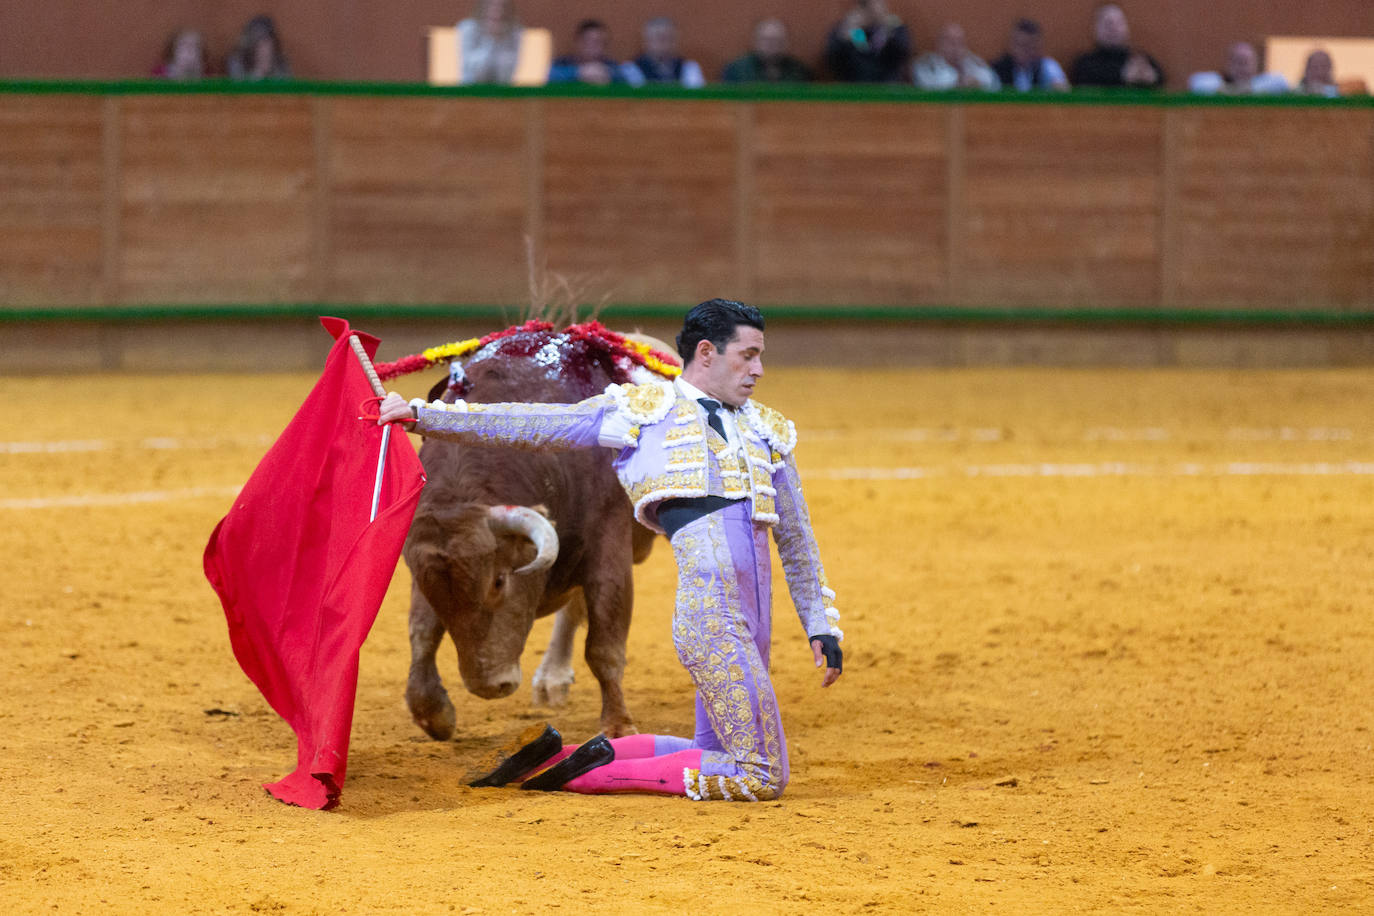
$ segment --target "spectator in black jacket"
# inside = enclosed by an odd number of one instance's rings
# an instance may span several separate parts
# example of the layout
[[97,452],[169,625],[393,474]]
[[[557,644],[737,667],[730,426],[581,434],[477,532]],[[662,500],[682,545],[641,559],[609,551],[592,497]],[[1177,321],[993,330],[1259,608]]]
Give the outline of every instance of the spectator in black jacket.
[[911,54],[912,46],[908,30],[899,17],[888,10],[885,0],[860,0],[832,30],[828,36],[825,54],[829,66],[839,80],[851,82],[884,82],[905,81],[907,61]]
[[1076,87],[1121,87],[1155,89],[1162,88],[1165,82],[1164,70],[1147,52],[1131,47],[1129,28],[1124,11],[1116,3],[1107,3],[1097,8],[1094,20],[1095,48],[1076,58],[1070,73],[1070,82]]
[[779,18],[765,18],[755,25],[750,53],[729,63],[723,72],[723,81],[732,83],[749,82],[804,82],[812,79],[811,71],[803,62],[788,53],[788,33],[786,25]]
[[1009,39],[1006,53],[991,64],[1003,88],[1022,92],[1034,90],[1066,90],[1070,88],[1068,80],[1060,64],[1052,58],[1044,55],[1041,26],[1035,21],[1023,18],[1014,23]]

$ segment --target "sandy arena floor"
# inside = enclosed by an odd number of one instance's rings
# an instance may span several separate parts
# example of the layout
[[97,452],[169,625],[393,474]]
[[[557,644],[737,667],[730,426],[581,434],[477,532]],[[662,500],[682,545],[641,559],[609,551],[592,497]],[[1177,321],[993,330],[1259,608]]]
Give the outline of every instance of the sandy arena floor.
[[[584,664],[569,709],[531,711],[527,683],[550,623],[536,625],[520,693],[489,703],[459,692],[452,650],[440,657],[460,715],[460,735],[449,744],[425,740],[404,709],[407,573],[401,568],[364,651],[348,781],[336,812],[287,808],[259,788],[294,767],[295,740],[233,661],[219,604],[199,571],[207,533],[314,380],[301,375],[0,379],[8,420],[0,447],[0,669],[9,673],[0,706],[0,913],[425,913],[1305,912],[1367,909],[1374,900],[1374,408],[1374,372],[774,371],[763,381],[762,399],[796,418],[804,436],[798,454],[847,636],[845,678],[823,693],[780,579],[773,665],[793,755],[793,782],[781,802],[752,805],[466,789],[459,778],[486,750],[546,716],[577,740],[594,732],[599,698]],[[673,572],[662,544],[641,572],[626,684],[631,710],[644,730],[690,733],[691,697],[667,635]],[[422,393],[430,378],[410,378],[405,394]]]

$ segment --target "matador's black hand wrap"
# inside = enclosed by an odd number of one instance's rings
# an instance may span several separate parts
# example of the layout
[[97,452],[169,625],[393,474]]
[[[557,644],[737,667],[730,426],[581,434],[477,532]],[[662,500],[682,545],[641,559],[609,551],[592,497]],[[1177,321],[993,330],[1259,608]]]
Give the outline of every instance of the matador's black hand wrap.
[[843,654],[838,640],[835,636],[827,634],[810,636],[810,641],[814,642],[819,641],[821,645],[821,650],[828,668],[833,668],[838,672],[842,672],[842,660]]

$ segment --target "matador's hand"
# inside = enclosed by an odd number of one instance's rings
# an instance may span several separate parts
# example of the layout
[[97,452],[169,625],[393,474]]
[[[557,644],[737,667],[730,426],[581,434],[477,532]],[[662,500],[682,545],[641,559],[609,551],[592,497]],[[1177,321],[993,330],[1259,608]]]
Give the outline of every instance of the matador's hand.
[[827,667],[822,683],[823,688],[831,685],[837,681],[842,672],[842,660],[843,654],[837,638],[829,634],[810,637],[816,667],[820,667],[824,661]]
[[399,394],[391,391],[380,403],[378,425],[384,425],[393,422],[414,420],[414,416],[408,402]]

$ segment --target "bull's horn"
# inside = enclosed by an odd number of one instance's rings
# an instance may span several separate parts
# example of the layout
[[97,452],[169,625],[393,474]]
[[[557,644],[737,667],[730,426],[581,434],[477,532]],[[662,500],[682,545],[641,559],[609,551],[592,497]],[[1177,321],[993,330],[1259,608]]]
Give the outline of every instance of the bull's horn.
[[488,525],[495,534],[515,534],[528,538],[536,548],[536,557],[528,564],[514,571],[519,574],[541,571],[551,567],[558,556],[559,543],[557,534],[551,523],[542,515],[527,506],[491,506],[488,515]]

